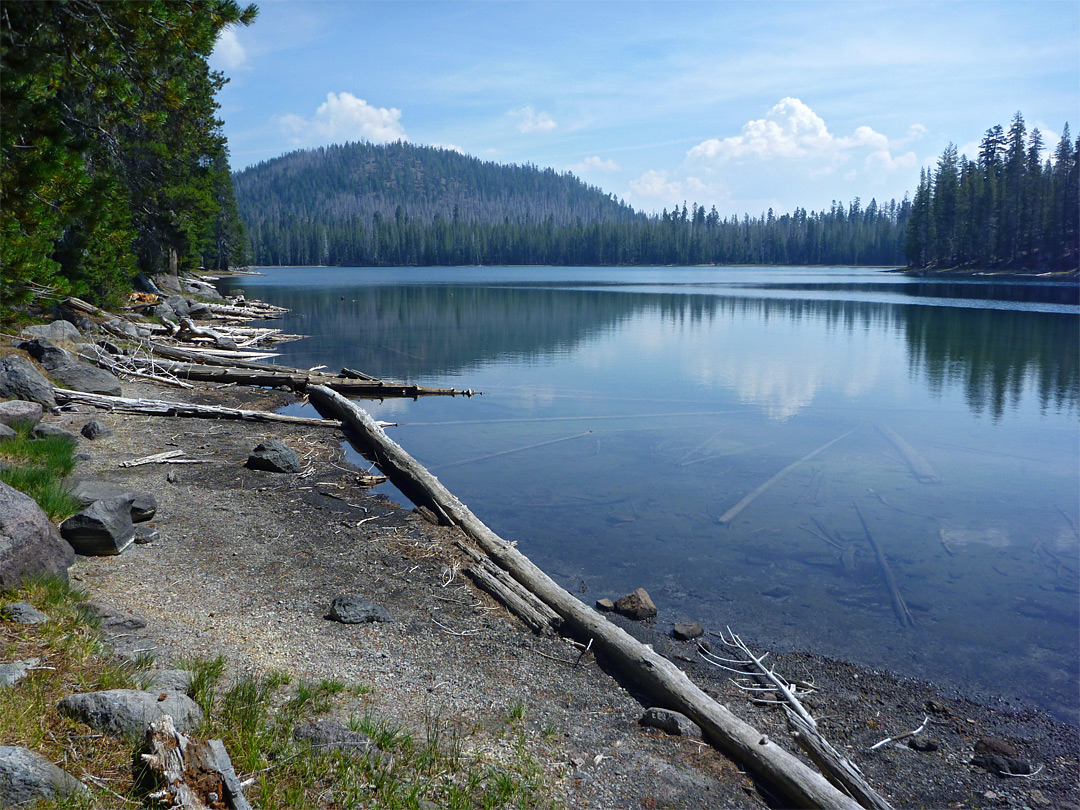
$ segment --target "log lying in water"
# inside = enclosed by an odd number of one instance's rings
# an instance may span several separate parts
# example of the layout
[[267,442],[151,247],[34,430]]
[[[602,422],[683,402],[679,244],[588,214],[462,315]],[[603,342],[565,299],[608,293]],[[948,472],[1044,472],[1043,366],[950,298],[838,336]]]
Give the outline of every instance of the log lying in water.
[[937,484],[942,483],[942,479],[928,462],[905,440],[891,429],[883,424],[879,424],[878,429],[893,445],[901,455],[916,479],[920,482],[926,484]]
[[848,431],[792,463],[773,476],[743,498],[720,517],[718,522],[725,525],[729,524],[735,517],[761,495],[794,469],[822,452],[852,433],[857,427]]
[[149,399],[136,399],[54,388],[53,393],[58,404],[83,404],[113,411],[173,417],[188,417],[218,419],[232,419],[246,421],[283,423],[340,429],[342,425],[340,421],[287,415],[268,412]]
[[860,805],[828,782],[825,778],[705,694],[679,668],[575,598],[506,541],[493,532],[408,453],[386,435],[363,409],[328,388],[314,385],[309,391],[312,404],[324,414],[331,414],[346,421],[363,447],[356,448],[374,457],[382,470],[405,495],[419,505],[433,504],[469,535],[489,557],[564,619],[563,627],[593,644],[592,649],[600,651],[651,695],[656,704],[684,713],[697,723],[715,746],[762,778],[770,787],[785,794],[797,807],[857,809]]
[[883,579],[890,594],[893,608],[901,625],[906,626],[915,626],[914,618],[903,597],[896,582],[895,578],[883,551],[874,539],[869,527],[857,505],[854,506],[864,530],[865,535],[873,549],[882,574]]

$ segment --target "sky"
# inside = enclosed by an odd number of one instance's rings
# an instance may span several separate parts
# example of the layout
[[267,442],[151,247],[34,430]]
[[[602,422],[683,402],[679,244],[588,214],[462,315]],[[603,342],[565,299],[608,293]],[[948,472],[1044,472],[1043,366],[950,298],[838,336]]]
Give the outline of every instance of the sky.
[[1022,112],[1028,128],[1039,127],[1051,152],[1068,121],[1074,138],[1080,129],[1080,0],[944,2],[797,2],[627,2],[517,2],[268,0],[252,26],[226,29],[209,61],[230,80],[218,96],[234,170],[298,149],[348,141],[409,142],[457,150],[481,159],[569,171],[640,210],[654,211],[697,202],[726,216],[828,209],[833,201],[900,199],[917,186],[920,167],[933,166],[949,141],[973,158],[985,130]]

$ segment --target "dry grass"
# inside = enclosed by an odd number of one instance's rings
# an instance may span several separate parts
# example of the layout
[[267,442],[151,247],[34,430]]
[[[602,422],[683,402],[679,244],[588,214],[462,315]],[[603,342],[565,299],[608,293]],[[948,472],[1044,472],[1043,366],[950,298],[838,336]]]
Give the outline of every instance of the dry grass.
[[[449,808],[453,810],[494,810],[498,808],[537,808],[550,806],[537,763],[528,756],[519,711],[511,711],[504,722],[510,754],[499,759],[477,752],[465,754],[461,735],[438,717],[430,717],[420,737],[366,714],[353,717],[352,727],[370,736],[380,749],[363,756],[318,748],[292,739],[293,725],[365,694],[368,689],[332,681],[290,683],[289,675],[279,672],[239,677],[224,685],[222,659],[185,662],[194,677],[190,693],[207,715],[198,737],[223,739],[241,779],[255,779],[246,796],[259,808]],[[91,617],[77,606],[87,595],[57,580],[34,581],[17,593],[0,594],[0,604],[24,599],[51,617],[37,626],[0,622],[0,661],[39,658],[36,668],[14,687],[0,690],[0,741],[37,751],[89,785],[91,793],[43,803],[44,808],[111,808],[143,805],[133,785],[132,766],[136,753],[133,743],[107,737],[57,712],[57,703],[71,692],[140,687],[145,683],[151,659],[124,662],[108,655]]]

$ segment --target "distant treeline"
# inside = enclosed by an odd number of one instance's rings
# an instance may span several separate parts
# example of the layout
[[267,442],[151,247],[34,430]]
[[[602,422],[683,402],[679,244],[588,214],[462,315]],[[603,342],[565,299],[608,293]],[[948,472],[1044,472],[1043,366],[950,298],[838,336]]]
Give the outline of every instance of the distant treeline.
[[989,129],[980,144],[977,160],[959,154],[952,143],[944,150],[935,169],[923,169],[911,209],[904,249],[909,266],[916,268],[978,267],[1023,270],[1077,270],[1080,265],[1078,242],[1080,211],[1080,138],[1071,142],[1068,123],[1052,156],[1044,161],[1044,139],[1037,128],[1027,132],[1022,114],[1016,113],[1007,134],[1000,124]]
[[12,309],[40,294],[73,293],[101,303],[117,302],[136,272],[245,263],[245,242],[235,203],[227,150],[214,96],[226,80],[206,62],[221,31],[229,25],[247,25],[256,17],[256,6],[241,7],[235,0],[190,0],[184,3],[92,0],[37,2],[4,2],[0,14],[0,259],[0,310]]
[[250,234],[251,257],[257,264],[386,266],[500,264],[554,265],[757,264],[902,264],[907,202],[833,204],[828,211],[795,210],[794,214],[722,217],[716,210],[687,204],[657,216],[647,216],[565,172],[482,161],[448,150],[399,142],[385,145],[359,143],[295,152],[250,168],[234,175],[238,207]]

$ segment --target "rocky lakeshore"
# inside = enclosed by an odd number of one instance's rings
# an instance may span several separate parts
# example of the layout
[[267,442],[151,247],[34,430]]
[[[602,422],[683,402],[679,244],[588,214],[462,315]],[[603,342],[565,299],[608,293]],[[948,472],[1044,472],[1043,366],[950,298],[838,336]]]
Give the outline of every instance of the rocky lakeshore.
[[[42,418],[41,424],[79,437],[81,458],[73,475],[85,493],[102,482],[88,509],[129,493],[153,496],[155,512],[109,549],[83,544],[68,573],[108,618],[102,631],[117,654],[152,656],[161,669],[222,655],[230,676],[278,671],[312,681],[333,679],[356,688],[335,702],[329,717],[344,722],[362,713],[382,717],[422,735],[434,727],[457,738],[465,749],[497,763],[526,755],[539,765],[543,789],[530,805],[583,808],[784,806],[781,799],[703,741],[692,724],[656,717],[642,724],[649,705],[622,676],[580,643],[534,635],[462,574],[469,561],[457,545],[465,536],[388,501],[344,460],[341,431],[319,426],[129,414],[71,405]],[[1078,807],[1078,730],[1025,707],[977,703],[920,683],[806,654],[770,656],[775,671],[813,686],[804,699],[826,738],[856,764],[870,783],[893,807]],[[701,641],[719,649],[718,628],[695,628],[666,614],[662,603],[653,617],[638,595],[639,620],[612,613],[612,620],[686,671],[693,681],[771,739],[795,752],[783,713],[776,706],[756,705],[698,651]],[[273,412],[297,401],[297,394],[266,388],[198,381],[183,390],[120,374],[123,396]],[[8,347],[4,355],[49,373],[45,359]]]

